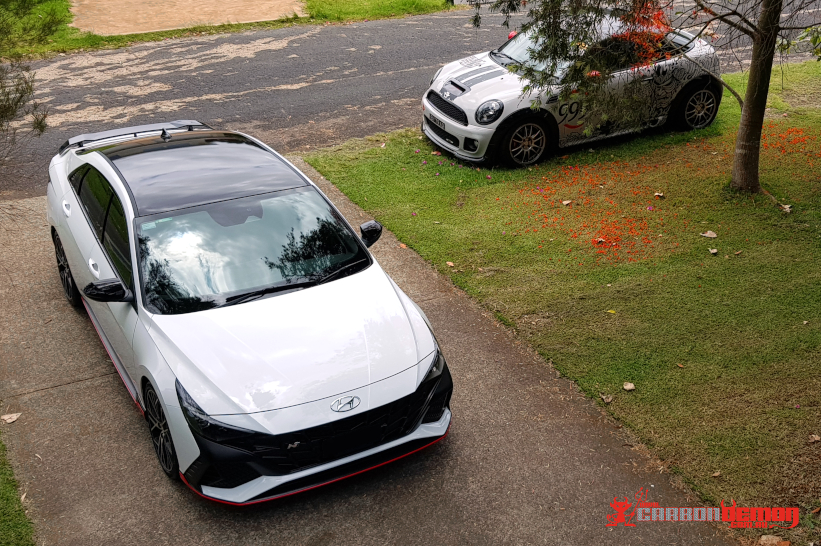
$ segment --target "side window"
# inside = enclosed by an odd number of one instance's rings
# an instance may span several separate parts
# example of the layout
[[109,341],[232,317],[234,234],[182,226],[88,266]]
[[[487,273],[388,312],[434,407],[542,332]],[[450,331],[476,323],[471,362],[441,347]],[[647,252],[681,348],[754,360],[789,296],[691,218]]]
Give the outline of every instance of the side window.
[[612,72],[624,70],[637,63],[639,60],[634,44],[627,39],[610,37],[591,47],[588,54],[593,58],[593,64]]
[[120,278],[128,287],[132,288],[132,267],[129,243],[128,226],[123,207],[117,195],[113,194],[111,198],[111,202],[105,224],[103,239],[103,246]]
[[79,195],[80,187],[84,175],[88,169],[87,165],[83,165],[75,170],[69,175],[69,181],[75,192]]
[[107,181],[99,171],[91,167],[84,178],[80,188],[79,199],[85,210],[92,227],[99,240],[102,240],[103,225],[105,220],[106,213],[113,191]]

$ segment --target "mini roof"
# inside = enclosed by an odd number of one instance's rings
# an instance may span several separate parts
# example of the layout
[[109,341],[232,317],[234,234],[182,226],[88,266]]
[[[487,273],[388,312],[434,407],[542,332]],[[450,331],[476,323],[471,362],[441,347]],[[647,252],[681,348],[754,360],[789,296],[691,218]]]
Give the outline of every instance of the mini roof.
[[88,151],[97,151],[107,156],[121,173],[134,198],[138,217],[220,201],[309,185],[307,181],[283,160],[242,135],[219,131],[190,131],[171,134],[167,141],[158,136],[137,139]]

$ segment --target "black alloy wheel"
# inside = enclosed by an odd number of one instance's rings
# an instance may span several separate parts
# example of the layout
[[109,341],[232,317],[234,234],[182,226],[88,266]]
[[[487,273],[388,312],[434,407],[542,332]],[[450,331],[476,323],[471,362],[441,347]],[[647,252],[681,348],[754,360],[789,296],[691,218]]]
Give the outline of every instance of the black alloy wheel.
[[162,469],[169,478],[175,479],[179,478],[179,467],[176,453],[167,420],[164,413],[162,405],[156,392],[152,385],[148,384],[145,391],[146,416],[155,452]]
[[66,298],[73,307],[80,307],[82,303],[81,296],[71,273],[64,249],[59,236],[55,232],[53,239],[59,275],[64,294]]

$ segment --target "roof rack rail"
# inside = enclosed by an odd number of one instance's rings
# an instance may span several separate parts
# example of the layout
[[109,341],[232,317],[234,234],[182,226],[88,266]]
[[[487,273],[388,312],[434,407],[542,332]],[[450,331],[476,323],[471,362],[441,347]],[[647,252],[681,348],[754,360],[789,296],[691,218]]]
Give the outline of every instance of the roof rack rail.
[[177,120],[169,122],[128,127],[95,133],[84,134],[73,137],[68,140],[60,147],[59,152],[61,154],[72,147],[82,147],[89,143],[100,140],[117,137],[131,135],[136,138],[141,133],[175,129],[180,129],[187,128],[188,132],[197,129],[203,129],[212,130],[210,126],[195,120]]

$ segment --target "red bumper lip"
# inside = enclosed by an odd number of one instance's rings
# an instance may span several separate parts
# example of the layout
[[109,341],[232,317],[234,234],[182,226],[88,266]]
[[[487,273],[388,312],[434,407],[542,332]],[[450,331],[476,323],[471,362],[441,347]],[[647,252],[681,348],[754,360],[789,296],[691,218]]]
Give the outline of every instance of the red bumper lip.
[[266,498],[240,503],[222,500],[207,496],[197,490],[189,484],[182,472],[180,472],[180,478],[186,486],[199,496],[210,501],[231,506],[247,506],[271,501],[304,492],[337,482],[380,467],[408,456],[423,450],[437,443],[447,437],[450,431],[450,425],[445,434],[424,445],[409,452],[364,469],[317,484]]

